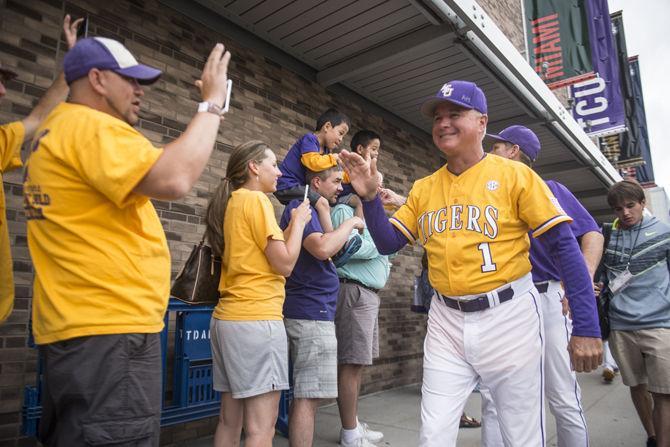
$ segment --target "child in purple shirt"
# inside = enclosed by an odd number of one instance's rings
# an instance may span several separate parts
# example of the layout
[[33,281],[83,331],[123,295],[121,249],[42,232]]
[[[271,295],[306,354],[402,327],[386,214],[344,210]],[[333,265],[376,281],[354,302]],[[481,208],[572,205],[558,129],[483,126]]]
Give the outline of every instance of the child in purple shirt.
[[[279,167],[282,173],[277,183],[276,197],[284,206],[295,199],[302,199],[305,193],[306,177],[306,171],[320,172],[337,165],[338,159],[337,154],[332,153],[341,143],[344,136],[348,133],[350,126],[350,119],[344,114],[332,108],[325,111],[316,121],[316,131],[302,136],[290,149]],[[325,233],[332,232],[333,228],[330,216],[330,203],[314,191],[309,191],[308,196],[310,203],[317,211],[320,223]]]
[[[306,171],[321,172],[338,164],[338,155],[332,152],[340,145],[344,136],[348,133],[350,126],[350,120],[346,115],[330,107],[316,121],[316,131],[302,136],[290,149],[279,167],[283,175],[278,180],[275,196],[284,206],[296,199],[301,199],[305,196]],[[316,209],[323,232],[328,233],[333,231],[333,227],[330,213],[331,209],[328,201],[314,191],[308,191],[307,196],[312,207]],[[357,251],[361,243],[361,238],[351,238],[332,259],[336,265],[342,265]],[[349,181],[345,174],[345,182]]]

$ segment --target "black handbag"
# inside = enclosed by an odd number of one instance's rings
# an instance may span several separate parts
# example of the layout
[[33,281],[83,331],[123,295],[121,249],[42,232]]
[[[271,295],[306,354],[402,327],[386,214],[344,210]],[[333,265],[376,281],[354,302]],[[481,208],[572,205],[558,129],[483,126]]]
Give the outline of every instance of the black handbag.
[[597,305],[599,320],[601,335],[601,339],[606,341],[609,336],[610,332],[609,307],[612,295],[608,287],[605,287],[601,292],[597,298]]
[[175,279],[171,289],[171,296],[180,300],[188,304],[216,304],[219,299],[219,293],[218,289],[221,275],[221,259],[214,256],[210,247],[204,244],[204,236],[199,244],[195,245],[182,270]]
[[612,224],[604,223],[602,229],[604,240],[603,258],[602,259],[596,277],[602,277],[604,283],[600,293],[596,298],[598,315],[601,334],[601,339],[606,341],[609,336],[610,332],[609,306],[612,298],[612,294],[609,287],[606,270],[604,263],[604,259],[610,239],[612,228]]

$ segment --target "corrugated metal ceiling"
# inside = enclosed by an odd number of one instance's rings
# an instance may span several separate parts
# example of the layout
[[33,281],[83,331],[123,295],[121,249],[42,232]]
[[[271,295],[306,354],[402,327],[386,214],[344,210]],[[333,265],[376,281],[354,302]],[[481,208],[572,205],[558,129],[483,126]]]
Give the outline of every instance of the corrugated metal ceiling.
[[419,105],[445,82],[454,79],[466,79],[477,83],[485,92],[489,105],[490,131],[498,131],[511,124],[522,124],[532,128],[541,139],[543,148],[536,168],[544,178],[553,178],[563,183],[580,197],[589,210],[600,217],[609,214],[604,199],[605,185],[568,149],[563,141],[539,119],[531,114],[520,98],[460,41],[460,34],[420,0],[351,0],[347,1],[287,0],[236,0],[230,1],[196,0],[202,5],[318,71],[317,78],[324,86],[339,83],[407,122],[430,133],[430,124],[419,112]]

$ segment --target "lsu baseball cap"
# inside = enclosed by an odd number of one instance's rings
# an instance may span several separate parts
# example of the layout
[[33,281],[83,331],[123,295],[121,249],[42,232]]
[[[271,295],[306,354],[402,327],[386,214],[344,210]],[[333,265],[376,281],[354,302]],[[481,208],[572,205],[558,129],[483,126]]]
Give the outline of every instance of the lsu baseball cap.
[[535,161],[539,153],[541,145],[537,136],[533,131],[526,127],[519,125],[514,125],[504,129],[497,134],[487,134],[486,137],[495,140],[507,142],[513,144],[518,145],[521,151],[530,158],[531,161]]
[[123,76],[136,79],[141,84],[149,85],[155,82],[162,74],[160,70],[139,63],[123,44],[115,40],[101,37],[92,37],[79,40],[74,47],[67,52],[64,59],[64,71],[66,80],[69,85],[76,80],[87,75],[90,70],[94,68],[113,71]]
[[17,73],[4,67],[3,66],[1,62],[0,63],[0,75],[2,76],[3,80],[11,80],[17,77]]
[[424,101],[420,109],[422,114],[427,117],[432,118],[436,106],[441,103],[448,102],[455,104],[468,109],[473,109],[483,114],[487,114],[487,104],[485,96],[482,90],[473,82],[459,80],[455,80],[446,83],[441,87],[435,95]]

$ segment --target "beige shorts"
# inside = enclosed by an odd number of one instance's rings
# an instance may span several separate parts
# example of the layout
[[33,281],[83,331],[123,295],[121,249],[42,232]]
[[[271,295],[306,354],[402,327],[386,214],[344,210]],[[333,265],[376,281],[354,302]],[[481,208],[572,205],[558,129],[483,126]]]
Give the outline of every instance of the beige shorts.
[[371,365],[374,359],[379,357],[378,324],[378,317],[380,302],[377,294],[359,285],[350,283],[341,283],[338,297],[335,323],[338,346],[338,364]]
[[613,356],[621,372],[623,383],[629,387],[645,384],[650,392],[662,394],[670,394],[670,328],[657,328],[632,331],[612,331],[609,338],[609,345]]
[[210,327],[213,362],[213,386],[216,391],[231,393],[234,399],[243,399],[271,392],[289,389],[288,364],[288,346],[285,328],[282,320],[230,321],[211,318]]
[[289,343],[290,356],[293,367],[293,394],[295,398],[336,398],[338,394],[337,383],[337,343],[335,333],[334,322],[313,320],[285,319],[284,321]]

